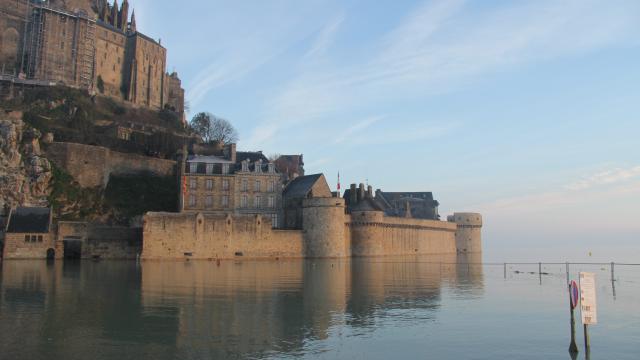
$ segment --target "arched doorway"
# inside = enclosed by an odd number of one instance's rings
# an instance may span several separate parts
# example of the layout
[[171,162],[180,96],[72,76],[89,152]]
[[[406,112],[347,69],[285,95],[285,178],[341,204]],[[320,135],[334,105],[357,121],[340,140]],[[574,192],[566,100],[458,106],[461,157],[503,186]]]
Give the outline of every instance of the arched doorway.
[[55,250],[53,248],[49,248],[46,253],[46,257],[48,261],[49,260],[55,259]]

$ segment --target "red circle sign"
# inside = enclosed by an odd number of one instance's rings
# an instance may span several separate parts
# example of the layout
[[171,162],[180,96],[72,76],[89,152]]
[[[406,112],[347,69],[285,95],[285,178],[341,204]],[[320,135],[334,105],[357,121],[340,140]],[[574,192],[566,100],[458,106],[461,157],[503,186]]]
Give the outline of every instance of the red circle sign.
[[579,291],[578,286],[576,282],[572,280],[570,284],[570,289],[571,305],[574,310],[577,307],[579,299]]

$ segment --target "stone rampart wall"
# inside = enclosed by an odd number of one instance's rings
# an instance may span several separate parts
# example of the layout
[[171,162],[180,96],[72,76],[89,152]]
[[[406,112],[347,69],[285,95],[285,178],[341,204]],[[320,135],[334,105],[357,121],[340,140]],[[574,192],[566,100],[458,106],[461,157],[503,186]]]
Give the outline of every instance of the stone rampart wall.
[[351,256],[379,256],[420,254],[418,255],[456,254],[456,243],[455,238],[456,224],[441,221],[387,217],[380,212],[369,212],[352,212],[349,224],[351,236]]
[[53,142],[46,147],[47,157],[70,174],[83,187],[106,187],[110,174],[119,175],[135,174],[148,172],[163,176],[169,176],[175,174],[176,161],[174,161],[112,151],[103,147],[72,143]]
[[270,220],[259,215],[249,216],[239,215],[235,216],[195,213],[147,213],[144,218],[142,259],[221,259],[244,258],[299,258],[303,256],[303,232],[298,230],[272,230]]

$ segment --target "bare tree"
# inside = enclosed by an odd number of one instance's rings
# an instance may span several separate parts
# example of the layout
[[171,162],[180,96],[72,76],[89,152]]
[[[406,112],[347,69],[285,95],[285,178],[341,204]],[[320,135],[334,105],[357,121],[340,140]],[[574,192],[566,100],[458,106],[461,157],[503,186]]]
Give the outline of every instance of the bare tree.
[[213,141],[216,141],[227,144],[230,143],[234,143],[238,141],[238,132],[228,120],[220,118],[214,116],[212,119],[212,129]]
[[218,142],[225,143],[233,143],[238,141],[238,132],[228,120],[216,116],[207,112],[202,112],[195,115],[191,120],[190,125],[194,132],[200,135],[205,143]]

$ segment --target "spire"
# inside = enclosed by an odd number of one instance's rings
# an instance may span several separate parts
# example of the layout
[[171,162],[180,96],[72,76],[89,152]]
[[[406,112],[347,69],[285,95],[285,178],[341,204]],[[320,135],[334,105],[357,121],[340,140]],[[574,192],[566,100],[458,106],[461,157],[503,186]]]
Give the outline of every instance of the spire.
[[118,28],[124,32],[126,32],[127,28],[127,23],[129,16],[129,5],[127,0],[124,0],[122,4],[122,5],[119,18],[119,24]]
[[110,22],[114,27],[118,27],[119,20],[118,18],[119,12],[118,8],[118,4],[117,0],[114,0],[114,2],[111,13],[111,22]]
[[136,26],[135,13],[135,9],[133,9],[132,12],[131,20],[130,25],[130,30],[131,32],[135,32],[137,31]]
[[103,5],[102,10],[100,15],[103,22],[108,23],[109,21],[109,5],[107,0],[103,0]]

